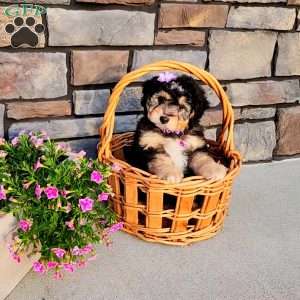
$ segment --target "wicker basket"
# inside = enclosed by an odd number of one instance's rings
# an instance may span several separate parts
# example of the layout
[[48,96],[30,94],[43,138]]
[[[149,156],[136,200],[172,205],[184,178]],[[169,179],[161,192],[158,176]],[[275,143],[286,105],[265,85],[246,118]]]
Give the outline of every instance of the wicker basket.
[[[112,201],[114,209],[120,220],[124,222],[124,230],[147,241],[178,245],[186,245],[196,241],[207,239],[214,236],[222,227],[229,203],[233,179],[237,174],[240,168],[241,162],[240,154],[234,150],[233,135],[233,111],[224,90],[215,78],[207,72],[187,63],[172,61],[160,61],[140,68],[125,75],[113,89],[100,131],[100,145],[98,153],[98,158],[105,163],[114,164],[120,167],[114,169],[110,181],[114,194]],[[147,73],[168,70],[179,71],[192,75],[201,80],[212,88],[220,99],[223,110],[223,122],[221,131],[216,142],[209,141],[211,154],[226,160],[229,170],[225,178],[221,181],[206,180],[200,176],[186,177],[180,184],[170,184],[154,175],[134,167],[125,162],[124,155],[124,148],[131,145],[133,138],[133,133],[113,134],[115,119],[115,111],[121,94],[125,87]]]

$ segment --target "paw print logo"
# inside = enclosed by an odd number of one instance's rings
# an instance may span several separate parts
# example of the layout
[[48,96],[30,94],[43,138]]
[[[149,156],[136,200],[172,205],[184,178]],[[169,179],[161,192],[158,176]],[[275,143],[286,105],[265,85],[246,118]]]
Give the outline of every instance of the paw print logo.
[[45,28],[43,24],[36,24],[36,20],[32,17],[27,17],[25,21],[22,17],[16,17],[13,22],[6,25],[5,30],[7,33],[11,35],[11,46],[17,48],[23,45],[27,45],[31,47],[35,47],[38,44],[39,40],[39,34],[43,33]]

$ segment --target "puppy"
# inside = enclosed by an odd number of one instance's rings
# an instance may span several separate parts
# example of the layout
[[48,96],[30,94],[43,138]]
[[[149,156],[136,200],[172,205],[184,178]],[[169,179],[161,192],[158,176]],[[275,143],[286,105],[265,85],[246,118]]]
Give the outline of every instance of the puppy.
[[144,115],[138,124],[134,139],[133,148],[133,165],[156,175],[160,178],[166,180],[171,183],[178,183],[191,171],[196,175],[201,175],[207,179],[220,180],[225,176],[227,170],[223,165],[218,163],[210,156],[206,150],[206,143],[203,136],[203,131],[199,124],[201,118],[208,104],[204,91],[194,79],[184,75],[178,77],[171,73],[165,72],[145,82],[143,88],[142,105],[144,109]]

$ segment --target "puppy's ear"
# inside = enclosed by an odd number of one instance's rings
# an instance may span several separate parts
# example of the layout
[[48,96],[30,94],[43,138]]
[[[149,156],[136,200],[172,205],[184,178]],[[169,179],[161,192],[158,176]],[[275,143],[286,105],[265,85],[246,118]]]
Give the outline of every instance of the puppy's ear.
[[160,88],[158,87],[162,84],[158,81],[158,76],[156,76],[144,82],[142,92],[142,96],[141,103],[145,110],[146,110],[146,106],[147,100]]
[[194,114],[191,121],[194,123],[199,122],[204,112],[209,106],[205,93],[205,92],[198,82],[191,77],[185,75],[181,75],[183,76],[178,77],[176,81],[189,93],[192,99],[192,107]]

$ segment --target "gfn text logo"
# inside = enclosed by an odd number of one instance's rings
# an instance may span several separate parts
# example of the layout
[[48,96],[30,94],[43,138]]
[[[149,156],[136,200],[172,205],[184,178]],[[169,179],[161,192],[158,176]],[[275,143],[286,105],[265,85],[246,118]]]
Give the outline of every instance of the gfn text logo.
[[27,15],[40,16],[43,14],[45,14],[47,10],[46,8],[40,5],[34,4],[20,3],[18,4],[14,4],[9,6],[4,9],[4,15],[8,17],[27,16]]

